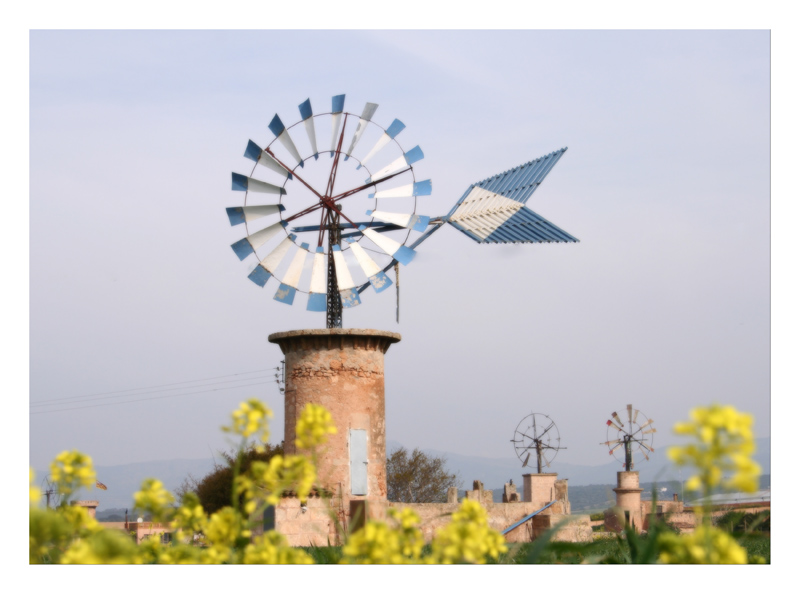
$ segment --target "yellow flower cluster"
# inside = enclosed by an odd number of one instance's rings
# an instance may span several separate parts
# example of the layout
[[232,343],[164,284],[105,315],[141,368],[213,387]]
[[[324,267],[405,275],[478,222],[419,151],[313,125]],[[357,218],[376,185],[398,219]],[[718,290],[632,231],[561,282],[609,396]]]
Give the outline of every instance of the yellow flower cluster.
[[94,488],[96,482],[96,477],[91,457],[74,450],[61,452],[50,465],[50,472],[52,480],[57,484],[59,492],[65,499],[80,487]]
[[263,403],[257,399],[251,398],[245,402],[241,403],[240,407],[232,413],[232,424],[229,426],[222,426],[223,431],[239,435],[246,439],[254,436],[265,444],[269,439],[269,428],[268,421],[273,415],[272,411]]
[[244,564],[313,564],[313,559],[301,549],[290,547],[283,536],[275,532],[268,532],[255,538],[252,543],[245,547],[243,560]]
[[159,521],[168,517],[171,511],[168,506],[174,502],[174,498],[172,494],[166,490],[162,482],[156,479],[146,479],[142,484],[141,490],[134,494],[134,508],[150,513],[155,521]]
[[453,514],[451,522],[435,535],[431,545],[432,551],[430,557],[426,558],[427,563],[440,563],[444,564],[459,563],[484,563],[487,558],[497,559],[500,554],[508,550],[502,535],[489,527],[487,512],[476,500],[464,500],[458,511]]
[[724,482],[725,486],[748,492],[755,492],[758,487],[758,479],[761,469],[750,457],[755,450],[755,444],[752,429],[753,419],[750,414],[740,412],[733,407],[715,404],[709,407],[697,407],[690,412],[691,421],[675,424],[674,433],[696,437],[696,442],[685,446],[676,446],[668,449],[668,456],[679,465],[694,465],[699,471],[687,481],[686,487],[691,490],[703,489],[707,495],[711,488],[721,484],[724,472],[733,472],[732,477]]
[[183,494],[181,505],[176,511],[173,519],[172,528],[176,531],[180,531],[182,537],[184,533],[191,535],[202,532],[204,523],[206,516],[197,494],[190,492]]
[[336,434],[337,430],[333,422],[330,412],[320,405],[312,404],[307,404],[301,413],[296,425],[296,447],[303,449],[310,449],[326,443],[328,434]]
[[660,551],[659,559],[660,563],[677,564],[747,564],[747,553],[735,540],[730,534],[711,526],[701,525],[692,534],[680,535],[672,533],[663,533],[659,539]]
[[367,522],[364,527],[352,534],[343,549],[342,563],[351,564],[393,564],[420,563],[424,542],[423,536],[418,526],[420,519],[414,510],[407,509],[400,510],[390,509],[389,514],[395,521],[396,527],[390,527],[386,523],[375,521]]
[[[291,455],[287,456],[275,455],[268,462],[256,461],[250,466],[249,477],[243,477],[242,482],[244,488],[240,490],[251,497],[259,495],[269,504],[276,505],[284,491],[293,490],[301,502],[306,500],[316,480],[316,470],[312,462],[302,455]],[[251,514],[255,507],[246,505],[246,511]]]
[[35,474],[32,468],[29,468],[29,493],[30,503],[35,505],[41,500],[42,494],[40,489],[34,485]]

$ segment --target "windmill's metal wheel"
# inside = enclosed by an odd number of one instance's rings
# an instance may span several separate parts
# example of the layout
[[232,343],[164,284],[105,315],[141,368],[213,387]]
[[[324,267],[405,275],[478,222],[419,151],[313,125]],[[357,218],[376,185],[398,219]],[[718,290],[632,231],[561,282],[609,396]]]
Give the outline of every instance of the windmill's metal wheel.
[[549,467],[556,456],[560,447],[560,434],[554,421],[547,415],[539,413],[531,413],[520,421],[514,433],[513,441],[516,455],[522,462],[522,466],[537,467],[537,441],[541,452],[542,468]]
[[[249,176],[233,172],[231,189],[244,192],[244,205],[226,209],[231,225],[245,224],[248,235],[231,246],[241,261],[254,253],[260,261],[249,275],[250,280],[263,288],[273,275],[280,283],[274,299],[292,305],[297,291],[309,294],[307,310],[325,312],[328,289],[327,270],[334,270],[343,307],[351,307],[360,304],[358,288],[370,283],[378,293],[393,284],[384,272],[394,261],[407,265],[416,254],[407,244],[412,232],[426,231],[430,217],[417,215],[417,197],[431,195],[431,180],[417,181],[412,165],[424,157],[419,145],[405,152],[396,138],[406,125],[396,119],[385,129],[372,121],[377,105],[369,102],[359,116],[344,111],[344,95],[333,96],[331,112],[313,114],[310,99],[299,105],[301,120],[287,127],[276,113],[269,126],[275,138],[264,147],[250,140],[244,155],[254,163]],[[317,131],[330,138],[327,150],[319,151]],[[371,145],[366,152],[356,150]]]
[[607,439],[604,443],[609,449],[609,454],[614,456],[625,468],[626,464],[625,453],[626,441],[631,444],[631,459],[632,465],[642,460],[649,460],[649,455],[654,452],[653,443],[653,435],[657,430],[651,425],[655,422],[639,410],[627,404],[625,421],[616,412],[612,412],[611,419],[607,420]]

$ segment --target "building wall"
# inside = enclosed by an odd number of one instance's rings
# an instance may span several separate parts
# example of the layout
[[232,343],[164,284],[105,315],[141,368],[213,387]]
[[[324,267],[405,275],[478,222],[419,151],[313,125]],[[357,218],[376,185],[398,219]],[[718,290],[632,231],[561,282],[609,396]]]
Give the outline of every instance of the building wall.
[[[313,403],[324,406],[331,414],[338,433],[329,437],[328,443],[318,451],[317,470],[320,484],[333,494],[340,495],[347,510],[351,499],[386,501],[386,470],[384,354],[391,344],[400,340],[399,334],[374,330],[328,329],[324,330],[305,330],[273,334],[269,338],[270,342],[279,344],[285,356],[285,450],[287,454],[305,453],[296,451],[295,432],[297,418],[306,404]],[[365,430],[367,435],[367,495],[352,494],[350,459],[350,431],[354,429]]]

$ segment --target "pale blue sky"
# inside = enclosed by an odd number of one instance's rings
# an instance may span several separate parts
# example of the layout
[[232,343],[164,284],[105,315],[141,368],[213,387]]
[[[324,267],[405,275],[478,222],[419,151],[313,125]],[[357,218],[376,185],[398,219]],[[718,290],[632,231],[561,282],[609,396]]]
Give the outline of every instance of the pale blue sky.
[[[422,245],[414,262],[402,272],[401,324],[394,324],[394,292],[364,294],[363,305],[345,313],[345,326],[387,329],[404,336],[387,354],[387,438],[404,444],[475,455],[514,456],[509,440],[518,421],[532,410],[555,418],[567,449],[558,458],[575,464],[604,464],[604,423],[609,413],[632,403],[657,421],[657,446],[670,442],[669,428],[694,405],[720,401],[755,413],[759,437],[770,434],[770,36],[768,31],[246,32],[34,31],[30,39],[30,402],[100,393],[274,367],[281,354],[265,337],[275,331],[323,326],[322,317],[272,301],[273,289],[258,290],[228,246],[242,235],[229,227],[223,208],[241,203],[230,189],[230,171],[248,172],[242,154],[249,138],[264,144],[273,138],[266,126],[277,111],[287,123],[297,121],[297,105],[308,97],[320,112],[334,94],[347,93],[346,111],[359,112],[366,101],[380,104],[374,119],[385,127],[397,116],[406,124],[403,146],[420,145],[427,156],[414,168],[435,187],[420,213],[442,216],[475,181],[568,145],[568,151],[527,205],[582,240],[576,245],[479,246],[448,226]],[[272,385],[30,417],[30,463],[39,469],[64,448],[80,448],[102,465],[167,458],[199,458],[226,445],[218,429],[241,398],[259,394],[276,410],[275,437],[282,433],[282,401]]]

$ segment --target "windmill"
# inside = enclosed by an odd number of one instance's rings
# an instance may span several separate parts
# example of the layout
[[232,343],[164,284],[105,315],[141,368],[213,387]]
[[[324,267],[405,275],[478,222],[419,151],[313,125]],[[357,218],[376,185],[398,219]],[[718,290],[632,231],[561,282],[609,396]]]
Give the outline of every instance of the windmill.
[[522,419],[516,428],[512,440],[517,456],[522,462],[523,467],[528,466],[532,455],[535,455],[537,473],[541,475],[543,467],[549,467],[560,449],[567,449],[560,446],[560,435],[554,421],[547,415],[536,413],[532,413]]
[[[298,106],[301,119],[287,127],[277,113],[268,126],[274,137],[264,148],[250,139],[244,154],[253,164],[249,175],[232,173],[232,190],[244,192],[244,205],[226,208],[230,224],[245,226],[246,236],[230,246],[241,261],[255,253],[259,261],[249,274],[250,280],[263,288],[273,276],[279,283],[273,299],[291,305],[298,291],[307,294],[306,310],[326,313],[326,328],[342,328],[342,310],[361,304],[360,295],[370,286],[379,294],[393,283],[386,273],[394,267],[395,283],[399,288],[399,264],[408,265],[415,255],[415,249],[447,222],[478,243],[573,243],[579,240],[524,206],[567,149],[563,148],[470,185],[448,214],[434,217],[417,213],[417,204],[432,193],[432,180],[417,180],[413,165],[425,156],[418,145],[406,151],[397,139],[406,126],[395,118],[386,129],[372,120],[379,105],[368,102],[359,115],[344,111],[345,95],[333,96],[330,112],[314,114],[309,98]],[[319,150],[317,131],[331,138],[327,149]],[[331,159],[329,166],[319,162],[319,155],[327,152]],[[360,146],[372,146],[359,159],[354,153]]]
[[657,430],[651,425],[655,422],[628,403],[627,408],[627,424],[622,420],[616,412],[611,413],[611,419],[607,420],[607,441],[600,444],[609,447],[609,454],[615,456],[623,465],[627,472],[633,471],[635,458],[649,460],[649,454],[654,452],[653,443],[653,435]]

